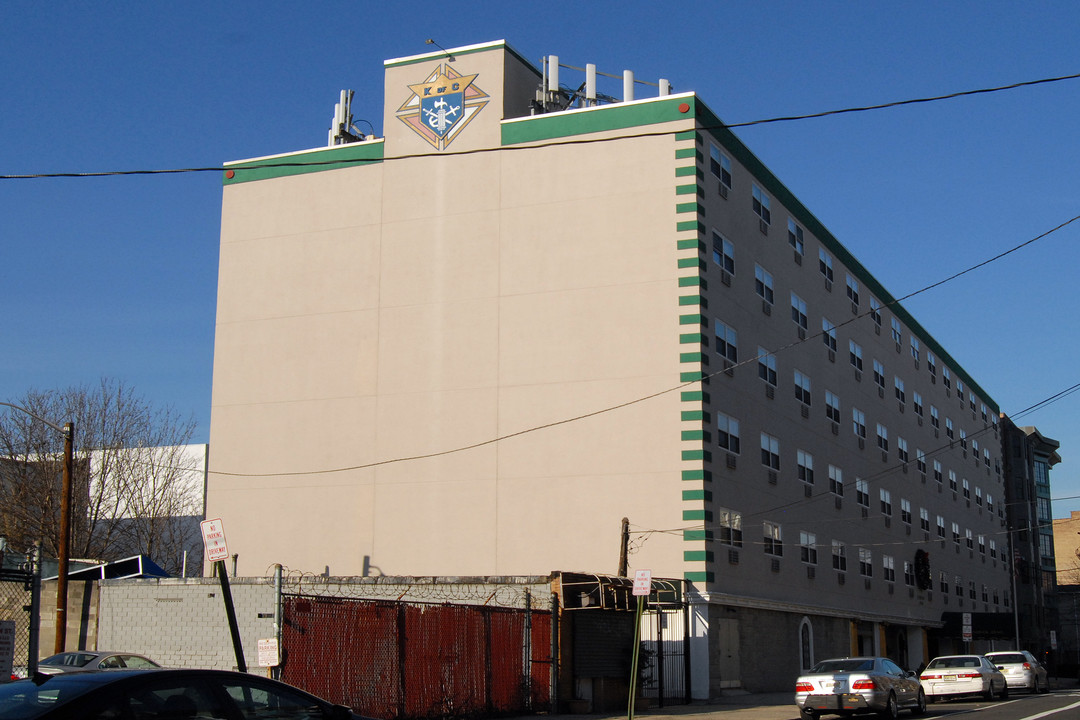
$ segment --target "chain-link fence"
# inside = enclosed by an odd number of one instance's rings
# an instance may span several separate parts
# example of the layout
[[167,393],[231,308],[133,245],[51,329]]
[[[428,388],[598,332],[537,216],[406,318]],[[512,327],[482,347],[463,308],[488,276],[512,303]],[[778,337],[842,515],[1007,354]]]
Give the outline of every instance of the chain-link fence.
[[31,630],[32,626],[31,617],[33,575],[30,571],[7,569],[0,569],[0,620],[14,621],[15,627],[13,665],[13,674],[23,676],[27,675],[32,645]]

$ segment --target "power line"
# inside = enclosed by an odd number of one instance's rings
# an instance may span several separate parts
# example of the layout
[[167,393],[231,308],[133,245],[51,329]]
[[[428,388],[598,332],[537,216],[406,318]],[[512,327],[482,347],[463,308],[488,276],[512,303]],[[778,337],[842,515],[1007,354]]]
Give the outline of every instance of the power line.
[[[800,115],[785,116],[721,125],[725,128],[747,127],[765,124],[821,118],[836,115],[887,109],[908,105],[935,102],[982,94],[992,93],[1080,78],[1080,74],[1072,74],[993,87],[970,90],[941,95],[896,101],[881,104],[846,108]],[[184,168],[17,174],[0,174],[0,180],[19,180],[61,178],[82,178],[220,172],[226,169],[222,166],[197,166]],[[640,133],[615,137],[552,141],[533,145],[484,148],[462,151],[411,154],[382,158],[380,162],[428,157],[440,157],[495,152],[523,150],[563,145],[584,144],[669,135],[676,131],[664,131],[652,133]],[[371,163],[377,160],[352,158],[302,162],[270,162],[246,164],[242,170],[363,164]],[[716,129],[708,126],[702,129]]]

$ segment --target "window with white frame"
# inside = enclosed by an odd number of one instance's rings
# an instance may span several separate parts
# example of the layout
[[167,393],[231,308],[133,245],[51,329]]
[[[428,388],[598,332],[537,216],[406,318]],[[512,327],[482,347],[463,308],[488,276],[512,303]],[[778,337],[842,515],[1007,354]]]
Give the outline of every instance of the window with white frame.
[[837,348],[837,339],[836,326],[826,318],[822,317],[822,336],[823,342],[828,349],[834,353]]
[[734,454],[739,454],[740,446],[739,421],[723,413],[716,413],[717,418],[718,440],[719,447]]
[[981,487],[976,486],[975,491],[975,495],[976,505],[980,508],[983,504],[983,492]]
[[898,376],[894,376],[894,386],[896,399],[902,404],[906,402],[905,382]]
[[736,330],[731,326],[718,319],[715,322],[716,351],[720,357],[734,364],[738,363],[738,335]]
[[837,540],[832,540],[832,552],[833,568],[839,571],[843,572],[847,570],[846,555],[846,544]]
[[962,478],[962,494],[965,499],[970,499],[971,495],[970,485],[967,478]]
[[813,458],[811,454],[803,450],[799,449],[797,452],[797,471],[799,480],[810,485],[814,484]]
[[988,448],[983,448],[984,467],[989,468],[990,466],[990,452]]
[[965,529],[965,541],[966,547],[970,550],[974,550],[974,541],[972,531],[969,529]]
[[724,508],[719,508],[719,535],[718,540],[721,544],[736,547],[742,547],[743,543],[743,538],[741,524],[741,513]]
[[902,462],[909,462],[908,442],[903,438],[898,435],[896,441],[897,447],[898,459]]
[[715,231],[712,232],[712,250],[714,262],[722,269],[731,275],[735,275],[735,265],[733,243]]
[[852,408],[853,431],[856,436],[862,439],[866,438],[865,414],[857,408]]
[[849,274],[846,277],[846,290],[847,296],[853,305],[858,306],[859,304],[859,282]]
[[990,556],[993,560],[997,558],[997,554],[996,541],[992,539],[989,540],[990,554],[989,552]]
[[759,377],[768,384],[774,387],[777,385],[777,365],[775,356],[771,355],[764,348],[758,347],[758,357]]
[[881,487],[879,491],[880,504],[881,514],[891,517],[892,513],[891,492]]
[[873,576],[872,567],[872,553],[869,548],[861,547],[859,549],[859,563],[860,567],[859,571],[861,576],[869,578]]
[[854,366],[856,370],[861,371],[863,370],[863,354],[862,347],[853,340],[849,340],[849,360],[852,366]]
[[906,524],[910,525],[912,521],[912,513],[910,501],[902,498],[900,503],[901,511],[901,521]]
[[943,383],[946,388],[951,388],[951,376],[950,371],[948,367],[942,367],[942,373]]
[[960,535],[960,530],[958,522],[952,522],[951,525],[952,535],[952,539],[955,545],[959,545],[961,536]]
[[955,594],[959,597],[963,597],[963,581],[961,576],[957,575],[954,578],[954,582]]
[[828,467],[828,473],[830,488],[830,492],[842,498],[844,494],[844,488],[841,469],[831,464]]
[[919,392],[913,392],[913,409],[917,416],[922,417],[924,413],[923,402],[923,398]]
[[811,382],[809,377],[798,370],[794,370],[794,377],[795,396],[798,401],[808,406],[812,405],[811,386]]
[[761,188],[755,183],[752,187],[752,201],[754,213],[767,225],[771,224],[770,202],[769,198]]
[[755,264],[755,292],[766,302],[771,306],[774,302],[773,277],[769,272],[765,270],[759,265]]
[[967,442],[966,431],[960,428],[959,433],[959,439],[961,447],[966,450],[967,448]]
[[895,576],[894,561],[893,556],[883,555],[883,577],[886,582],[895,582]]
[[939,587],[941,592],[945,594],[949,593],[949,584],[948,579],[946,573],[943,571],[939,573]]
[[761,454],[762,464],[777,472],[780,468],[779,445],[779,440],[775,437],[763,432],[760,434],[761,446]]
[[927,350],[927,364],[928,370],[930,375],[936,377],[937,370],[936,367],[936,360],[934,354]]
[[930,418],[931,424],[935,429],[940,427],[939,415],[938,410],[935,406],[931,404],[930,409]]
[[781,529],[781,524],[763,521],[763,546],[765,554],[778,557],[783,556],[783,547]]
[[892,336],[894,341],[898,346],[901,342],[902,338],[902,327],[898,319],[894,317],[891,320]]
[[964,395],[964,385],[962,379],[957,378],[956,385],[957,394],[961,404],[963,404],[965,396]]
[[823,248],[819,248],[819,270],[826,280],[831,283],[834,279],[833,264],[832,258]]
[[946,535],[945,521],[942,515],[936,515],[936,531],[937,535],[940,539],[944,539]]
[[939,460],[933,460],[933,468],[934,478],[939,484],[943,482],[942,465]]
[[868,508],[870,504],[869,485],[868,481],[856,477],[855,485],[856,487],[856,499],[858,505]]
[[955,471],[949,469],[948,473],[949,483],[949,487],[951,491],[956,492],[958,488],[957,481],[957,476]]
[[789,243],[799,255],[804,255],[804,233],[803,228],[792,219],[788,218],[788,235]]
[[840,402],[838,396],[830,391],[826,390],[825,397],[825,406],[827,418],[836,423],[840,423],[841,419],[840,410]]
[[945,424],[946,434],[950,439],[954,439],[955,435],[952,420],[946,416]]
[[994,511],[994,502],[992,494],[987,493],[986,497],[987,511],[992,515]]
[[917,448],[916,451],[916,457],[917,469],[921,474],[925,475],[927,471],[926,458],[925,454],[922,450]]
[[880,423],[877,423],[876,431],[877,439],[877,446],[883,451],[887,452],[889,448],[888,432],[887,428]]
[[985,555],[986,553],[986,537],[982,534],[977,535],[978,547],[980,554]]
[[981,418],[985,424],[987,420],[987,408],[984,403],[980,403],[981,413]]
[[916,362],[920,359],[920,343],[918,339],[913,335],[910,338],[910,348],[911,354],[913,358]]
[[885,386],[885,372],[883,364],[875,358],[873,361],[873,378],[874,382],[880,389],[884,390]]
[[710,145],[710,171],[717,178],[721,184],[730,189],[732,185],[731,166],[731,160],[715,145]]
[[915,575],[913,562],[908,561],[904,561],[904,582],[907,587],[915,587]]
[[923,531],[928,532],[930,531],[930,526],[929,511],[925,508],[920,508],[920,527]]
[[794,323],[804,331],[808,329],[807,308],[806,302],[795,293],[791,292],[791,316]]
[[881,305],[875,298],[871,297],[870,300],[871,316],[876,326],[880,327],[882,322],[881,311]]
[[802,531],[800,533],[800,554],[802,562],[814,565],[818,564],[817,563],[816,535],[813,533]]

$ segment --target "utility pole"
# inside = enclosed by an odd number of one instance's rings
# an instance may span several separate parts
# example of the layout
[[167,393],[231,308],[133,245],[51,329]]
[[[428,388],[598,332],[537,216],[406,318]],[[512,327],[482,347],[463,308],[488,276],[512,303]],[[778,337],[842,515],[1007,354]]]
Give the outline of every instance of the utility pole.
[[617,577],[627,577],[628,567],[629,519],[624,517],[621,522],[621,535],[619,561]]
[[67,624],[68,558],[70,551],[72,486],[73,482],[73,447],[75,431],[75,422],[69,422],[64,425],[64,459],[61,503],[60,534],[58,552],[58,564],[56,622],[54,653],[59,653],[65,651]]

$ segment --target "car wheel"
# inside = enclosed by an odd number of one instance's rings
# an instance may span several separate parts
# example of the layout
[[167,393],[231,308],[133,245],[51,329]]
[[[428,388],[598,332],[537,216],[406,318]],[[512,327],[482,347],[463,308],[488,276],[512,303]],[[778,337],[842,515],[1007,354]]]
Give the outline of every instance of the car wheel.
[[1038,676],[1033,679],[1032,685],[1030,689],[1030,694],[1037,694],[1041,692]]
[[918,690],[916,706],[912,710],[913,715],[924,715],[927,709],[927,699],[922,689]]
[[1003,684],[1002,689],[998,699],[1002,700],[1007,700],[1009,696],[1009,690],[1007,682]]
[[812,709],[804,708],[800,708],[800,716],[802,720],[818,720],[818,715],[816,711]]
[[987,701],[993,701],[995,697],[995,690],[993,681],[991,680],[989,683],[988,689],[983,693],[983,699]]
[[894,694],[890,693],[885,706],[883,710],[879,713],[880,717],[890,720],[897,720],[899,712],[896,698]]

